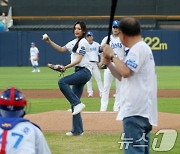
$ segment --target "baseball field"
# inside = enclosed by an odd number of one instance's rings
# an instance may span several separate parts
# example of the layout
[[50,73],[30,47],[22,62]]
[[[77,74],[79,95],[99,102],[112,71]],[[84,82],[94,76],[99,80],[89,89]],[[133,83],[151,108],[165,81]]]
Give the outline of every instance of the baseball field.
[[[121,138],[122,128],[122,123],[115,120],[117,114],[116,112],[112,112],[114,99],[113,97],[115,86],[114,81],[111,88],[110,100],[107,112],[99,112],[100,104],[100,100],[95,80],[93,78],[94,98],[87,98],[86,86],[83,94],[82,101],[86,106],[82,113],[84,128],[85,132],[83,136],[79,137],[69,137],[65,136],[65,132],[70,131],[71,127],[71,120],[72,116],[70,112],[67,111],[70,107],[69,103],[63,96],[61,92],[59,91],[57,83],[59,78],[60,78],[58,73],[51,70],[46,67],[40,67],[41,71],[40,73],[32,73],[32,67],[0,67],[0,92],[9,87],[14,86],[22,91],[25,95],[29,103],[26,117],[39,125],[44,133],[53,154],[93,154],[120,154],[124,152],[120,147]],[[158,127],[154,127],[151,136],[151,145],[154,143],[154,139],[158,137],[158,142],[156,143],[156,147],[151,147],[151,153],[166,154],[180,154],[180,139],[179,135],[180,131],[180,121],[179,123],[180,115],[180,66],[158,66],[156,69],[158,80],[158,108],[159,116],[158,114],[159,123]],[[178,134],[173,147],[168,151],[162,151],[158,152],[158,149],[161,149],[161,142],[163,138],[163,134],[158,134],[156,133],[161,130],[175,130]],[[70,69],[63,75],[67,75],[74,70]],[[170,144],[171,140],[166,140],[166,145]],[[101,72],[103,78],[103,70]]]

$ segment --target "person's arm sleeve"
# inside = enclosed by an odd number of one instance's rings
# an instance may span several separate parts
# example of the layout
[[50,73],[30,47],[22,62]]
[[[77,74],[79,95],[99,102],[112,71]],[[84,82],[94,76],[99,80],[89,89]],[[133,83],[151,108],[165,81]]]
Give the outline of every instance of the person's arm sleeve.
[[138,72],[138,71],[142,64],[143,54],[140,53],[140,50],[135,48],[136,49],[133,49],[130,51],[125,59],[125,63],[127,67],[128,67],[134,72]]
[[86,44],[82,39],[79,43],[78,49],[77,49],[76,53],[78,53],[80,55],[84,56],[86,54],[87,50],[87,46],[89,46],[89,44]]
[[64,47],[69,51],[70,54],[72,51],[72,41],[68,42]]
[[51,152],[46,140],[43,134],[39,128],[35,128],[36,130],[36,154],[51,154]]

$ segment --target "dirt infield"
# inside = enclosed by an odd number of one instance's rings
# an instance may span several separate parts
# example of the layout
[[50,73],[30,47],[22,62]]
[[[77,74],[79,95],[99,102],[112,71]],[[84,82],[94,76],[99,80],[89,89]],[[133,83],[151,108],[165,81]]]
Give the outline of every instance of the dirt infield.
[[[62,93],[58,90],[23,90],[22,92],[24,93],[27,98],[59,98],[64,97]],[[158,90],[158,97],[180,97],[180,90]],[[98,91],[94,91],[94,97],[99,97]],[[110,97],[112,97],[115,92],[115,90],[111,90],[110,93]],[[85,90],[82,97],[87,97],[87,93]]]
[[[118,132],[122,131],[122,124],[121,122],[116,120],[116,117],[117,113],[115,112],[82,112],[82,117],[85,131],[98,132],[100,131],[103,132],[117,131]],[[72,117],[71,112],[65,111],[53,111],[51,112],[42,113],[38,114],[34,114],[26,115],[27,118],[36,123],[45,131],[67,131],[71,130]],[[180,117],[180,114],[159,113],[158,116],[158,120],[159,122],[158,127],[154,127],[153,130],[155,131],[161,129],[173,129],[180,130],[180,125],[179,121]],[[58,90],[23,90],[22,92],[24,93],[27,98],[59,98],[64,97],[60,91]],[[158,97],[180,97],[180,90],[159,90],[158,93]],[[94,97],[98,97],[99,95],[97,90],[95,93],[94,91]],[[111,98],[115,92],[114,90],[111,90],[110,95]],[[87,97],[87,94],[85,90],[82,97]],[[47,121],[48,118],[48,123]]]
[[[117,121],[116,118],[117,113],[113,112],[82,112],[82,117],[84,126],[84,130],[87,132],[121,132],[122,130],[122,123],[121,121]],[[70,131],[72,126],[71,127],[72,119],[71,121],[72,116],[71,112],[65,111],[51,111],[53,112],[49,112],[37,114],[26,115],[27,118],[36,123],[40,126],[42,130],[47,131]],[[180,125],[179,121],[180,117],[180,114],[159,113],[158,116],[159,122],[158,127],[154,127],[152,131],[156,131],[162,129],[173,129],[180,130]]]

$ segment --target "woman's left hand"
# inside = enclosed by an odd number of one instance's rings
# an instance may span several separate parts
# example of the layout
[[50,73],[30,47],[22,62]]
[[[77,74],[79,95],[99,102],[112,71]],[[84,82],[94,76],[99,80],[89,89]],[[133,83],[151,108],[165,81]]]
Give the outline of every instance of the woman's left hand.
[[61,64],[62,70],[62,72],[65,72],[66,71],[66,67],[62,65]]

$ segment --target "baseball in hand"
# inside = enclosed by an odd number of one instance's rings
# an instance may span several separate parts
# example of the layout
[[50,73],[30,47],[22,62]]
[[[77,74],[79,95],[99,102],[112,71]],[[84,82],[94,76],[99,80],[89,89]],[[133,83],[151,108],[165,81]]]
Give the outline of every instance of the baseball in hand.
[[42,39],[44,40],[48,38],[48,36],[49,35],[45,34],[41,37],[44,37]]

